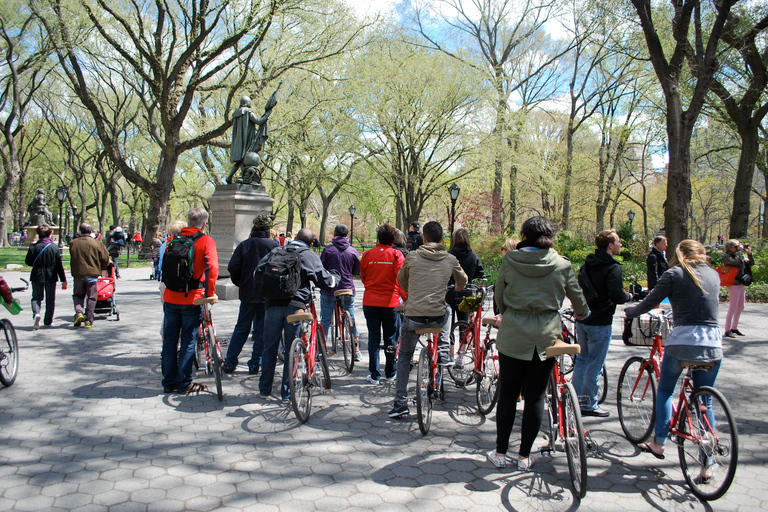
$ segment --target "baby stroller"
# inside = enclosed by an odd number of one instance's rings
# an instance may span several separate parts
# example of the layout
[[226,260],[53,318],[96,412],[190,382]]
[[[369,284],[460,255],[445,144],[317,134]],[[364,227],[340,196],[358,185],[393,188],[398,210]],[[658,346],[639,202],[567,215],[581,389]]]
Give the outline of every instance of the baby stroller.
[[98,279],[97,286],[97,300],[95,310],[95,314],[106,314],[108,317],[114,315],[116,320],[120,320],[119,308],[115,302],[115,277],[114,266],[111,261],[107,267],[102,268],[101,275]]

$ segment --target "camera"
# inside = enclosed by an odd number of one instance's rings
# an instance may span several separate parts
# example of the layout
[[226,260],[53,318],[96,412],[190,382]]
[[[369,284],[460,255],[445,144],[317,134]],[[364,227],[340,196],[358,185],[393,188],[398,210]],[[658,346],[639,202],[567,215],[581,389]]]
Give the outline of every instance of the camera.
[[746,250],[747,249],[751,246],[748,244],[744,243],[743,246]]

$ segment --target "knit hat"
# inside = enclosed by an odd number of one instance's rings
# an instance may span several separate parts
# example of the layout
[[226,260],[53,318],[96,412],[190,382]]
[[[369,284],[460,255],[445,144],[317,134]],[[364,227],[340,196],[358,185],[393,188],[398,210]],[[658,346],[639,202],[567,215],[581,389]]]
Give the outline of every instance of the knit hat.
[[271,217],[268,215],[257,215],[253,221],[254,229],[261,231],[269,231],[270,228],[272,228],[273,224]]

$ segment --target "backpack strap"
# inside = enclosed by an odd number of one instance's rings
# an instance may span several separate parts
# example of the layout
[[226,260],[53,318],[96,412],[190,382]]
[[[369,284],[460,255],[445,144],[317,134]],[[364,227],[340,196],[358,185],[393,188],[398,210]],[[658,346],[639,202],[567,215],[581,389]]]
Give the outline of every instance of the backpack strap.
[[38,260],[43,253],[52,243],[48,243],[38,254],[33,262],[32,268],[34,268]]

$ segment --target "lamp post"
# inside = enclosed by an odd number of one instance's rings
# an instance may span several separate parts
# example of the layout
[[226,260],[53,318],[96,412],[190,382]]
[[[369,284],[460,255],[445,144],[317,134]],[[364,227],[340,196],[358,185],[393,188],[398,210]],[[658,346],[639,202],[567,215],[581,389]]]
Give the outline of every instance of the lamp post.
[[65,225],[67,230],[67,234],[69,237],[70,233],[70,228],[69,230],[70,222],[70,218],[72,218],[72,206],[68,204],[66,207],[66,210],[67,214],[65,220]]
[[356,209],[354,205],[350,205],[349,209],[348,210],[351,218],[350,223],[350,235],[349,237],[350,243],[353,247],[354,245],[354,241],[353,237],[354,229],[354,218],[356,211]]
[[300,212],[301,228],[303,228],[305,227],[306,217],[306,211],[302,210]]
[[60,205],[59,212],[59,248],[63,247],[62,233],[62,229],[61,222],[63,205],[67,198],[68,192],[67,188],[61,185],[56,191],[56,196],[58,200]]
[[460,191],[460,187],[457,186],[455,182],[449,187],[449,191],[451,202],[451,215],[450,232],[452,236],[454,230],[455,218],[455,204],[458,198]]
[[635,214],[636,215],[634,211],[630,209],[627,214],[629,222],[630,222],[630,230],[632,227],[633,219],[635,218]]
[[491,227],[490,229],[491,223],[491,217],[489,214],[486,218],[488,229],[488,233],[490,236],[491,232]]

